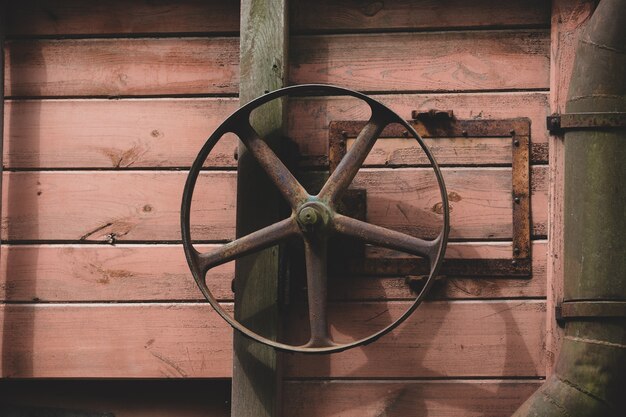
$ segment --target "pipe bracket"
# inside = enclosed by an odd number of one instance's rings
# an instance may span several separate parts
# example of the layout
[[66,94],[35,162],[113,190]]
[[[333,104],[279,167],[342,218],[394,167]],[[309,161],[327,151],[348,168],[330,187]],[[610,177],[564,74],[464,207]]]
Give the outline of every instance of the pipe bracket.
[[556,320],[559,322],[564,322],[571,319],[590,318],[596,318],[600,317],[609,318],[626,318],[626,301],[566,301],[556,306],[555,311]]
[[588,113],[574,113],[554,114],[547,117],[547,128],[551,134],[561,134],[566,131],[571,130],[598,129],[613,129],[626,128],[626,112],[590,112]]

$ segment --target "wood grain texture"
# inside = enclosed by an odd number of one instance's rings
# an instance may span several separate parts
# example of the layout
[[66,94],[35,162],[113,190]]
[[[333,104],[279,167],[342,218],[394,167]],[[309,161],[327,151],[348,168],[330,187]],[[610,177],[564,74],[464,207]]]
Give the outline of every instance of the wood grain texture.
[[290,83],[327,83],[364,91],[459,91],[529,89],[543,89],[549,87],[549,37],[546,31],[478,31],[474,32],[436,32],[430,33],[294,37],[291,52],[292,64],[290,74]]
[[190,305],[164,304],[52,304],[48,305],[36,304],[2,305],[0,309],[3,324],[2,335],[11,334],[10,343],[3,343],[1,377],[23,378],[68,377],[111,378],[230,377],[232,364],[232,330],[206,303]]
[[[227,377],[231,376],[232,331],[224,321],[211,311],[207,303],[195,304],[117,304],[24,304],[0,306],[3,335],[11,334],[10,343],[3,343],[2,352],[2,377],[63,377],[67,378],[84,377],[98,378]],[[290,356],[287,360],[286,369],[290,377],[453,377],[539,376],[545,371],[543,347],[545,303],[540,301],[508,301],[474,302],[457,301],[426,303],[396,331],[367,347],[329,356]],[[351,311],[344,311],[334,326],[336,332],[354,335],[373,330],[406,307],[408,303],[361,303],[347,305]]]
[[[462,381],[332,381],[288,382],[285,387],[285,415],[292,417],[377,417],[383,415],[389,417],[402,417],[419,413],[433,417],[495,417],[508,416],[540,383],[530,380],[515,381],[507,380],[476,380]],[[229,416],[229,380],[109,381],[42,381],[28,380],[24,381],[4,381],[1,386],[0,401],[21,405],[53,407],[78,410],[95,410],[113,412],[116,417],[223,417]]]
[[239,31],[239,2],[214,0],[210,1],[196,0],[160,1],[126,0],[109,0],[105,2],[94,0],[28,0],[19,2],[11,2],[7,11],[9,24],[8,31],[11,35],[39,36],[44,35],[96,35],[158,33],[188,33],[235,32]]
[[[125,172],[66,171],[62,172],[9,172],[4,175],[4,193],[2,215],[2,238],[10,240],[40,240],[107,241],[112,237],[116,241],[175,241],[180,239],[179,210],[186,173],[177,171]],[[431,170],[426,168],[364,169],[356,176],[353,187],[367,189],[368,220],[373,223],[426,237],[439,231],[441,219],[439,194],[434,185],[435,180]],[[510,238],[512,229],[510,168],[445,168],[443,172],[448,191],[455,201],[451,203],[451,237],[472,239],[487,238]],[[199,178],[192,206],[192,237],[197,240],[221,240],[234,238],[234,220],[236,173],[205,171]],[[545,236],[547,217],[547,199],[546,166],[533,167],[532,191],[533,235]]]
[[498,2],[493,0],[482,0],[470,2],[459,0],[410,0],[376,1],[365,2],[356,0],[322,0],[313,2],[295,2],[291,12],[295,29],[313,32],[320,31],[373,31],[381,29],[388,29],[402,30],[443,28],[541,25],[549,26],[549,4],[542,0]]
[[[6,173],[3,203],[3,238],[26,240],[94,240],[105,241],[113,235],[115,240],[180,240],[180,207],[186,172],[98,172],[80,171],[76,172],[34,172]],[[207,172],[200,175],[192,205],[192,238],[202,240],[218,240],[234,238],[236,172]]]
[[[116,34],[193,33],[235,32],[239,30],[239,1],[219,1],[185,0],[174,2],[149,2],[138,0],[115,0],[105,3],[93,0],[26,0],[11,3],[8,10],[9,34],[33,36],[52,35],[107,35]],[[297,31],[317,32],[326,31],[398,30],[470,27],[474,28],[500,26],[507,27],[549,25],[549,5],[541,0],[524,1],[516,0],[503,4],[494,0],[479,0],[471,4],[458,0],[433,1],[413,0],[399,0],[366,3],[350,0],[336,1],[323,0],[314,2],[294,2],[291,12],[292,28]]]
[[517,408],[539,385],[539,381],[481,380],[462,381],[323,381],[291,382],[285,385],[286,397],[286,414],[292,417],[378,417],[382,416],[389,417],[422,416],[437,417],[498,417],[511,415]]
[[[286,86],[289,63],[288,51],[289,47],[288,0],[241,0],[240,73],[239,99],[242,106],[266,93]],[[232,417],[282,417],[282,354],[273,348],[255,341],[235,331],[233,342]],[[236,260],[234,286],[235,290],[234,318],[253,332],[271,340],[277,340],[281,329],[279,302],[281,283],[281,246],[275,245]],[[276,188],[255,156],[241,143],[238,152],[236,234],[238,238],[261,229],[280,220],[290,213]],[[280,153],[283,138],[286,131],[286,109],[287,99],[278,99],[265,104],[250,114],[248,120],[274,153]]]
[[[497,119],[521,117],[531,118],[531,138],[534,144],[547,144],[548,136],[545,128],[545,118],[549,113],[548,97],[546,93],[518,93],[504,93],[422,94],[393,94],[373,95],[373,97],[389,107],[405,119],[410,119],[412,110],[427,110],[432,109],[453,110],[456,117],[460,119]],[[370,110],[358,100],[342,97],[323,97],[304,100],[292,100],[289,117],[289,134],[298,144],[301,152],[306,155],[326,155],[328,146],[328,126],[332,121],[343,120],[368,120]]]
[[[291,59],[289,83],[330,83],[365,91],[444,91],[542,89],[549,87],[549,35],[543,30],[528,31],[485,31],[363,35],[298,36],[292,39],[290,50]],[[5,91],[8,96],[114,96],[180,94],[235,94],[238,90],[238,38],[207,38],[39,40],[8,41],[6,55],[7,67]]]
[[238,88],[238,38],[216,38],[130,39],[46,40],[19,40],[8,42],[5,55],[8,70],[5,74],[5,95],[10,96],[107,96],[181,94],[213,94],[236,93]]
[[[4,164],[10,168],[82,168],[189,167],[205,141],[226,117],[237,109],[239,100],[230,98],[204,98],[199,99],[67,100],[36,100],[8,101],[5,114],[6,118]],[[233,136],[228,136],[219,142],[212,152],[207,166],[236,166],[237,139]]]
[[[118,245],[114,246],[88,245],[7,245],[0,249],[0,301],[22,302],[37,301],[49,302],[146,301],[171,300],[204,301],[192,278],[181,245]],[[464,299],[534,297],[546,297],[546,241],[535,241],[533,247],[533,279],[490,279],[471,277],[449,277],[432,288],[432,299]],[[413,295],[404,281],[404,277],[337,277],[331,284],[330,295],[335,298],[351,300],[414,299]],[[446,258],[511,258],[511,243],[482,243],[450,243],[446,254]],[[211,270],[207,276],[207,282],[215,297],[223,301],[232,300],[231,281],[234,275],[234,264],[230,263]],[[372,249],[368,257],[392,257],[389,251]],[[215,247],[215,245],[196,245],[197,249],[203,252]],[[154,266],[158,260],[158,269]]]
[[[59,168],[178,167],[190,166],[196,154],[206,139],[229,114],[236,110],[239,102],[236,98],[194,98],[190,99],[68,100],[7,100],[6,112],[4,164],[9,168]],[[548,112],[547,94],[543,93],[470,93],[468,94],[380,95],[374,96],[405,118],[410,120],[412,109],[453,109],[458,118],[503,118],[526,117],[531,118],[532,140],[535,145],[547,146],[547,131],[543,128]],[[355,100],[339,97],[318,98],[290,100],[288,135],[296,141],[302,154],[310,158],[322,158],[327,154],[328,126],[332,120],[367,120],[367,110]],[[510,159],[510,153],[497,142],[475,141],[468,149],[466,141],[457,140],[432,151],[443,162],[470,161],[493,163]],[[211,153],[206,166],[217,167],[235,166],[236,138],[226,136]],[[398,143],[397,149],[386,149],[390,161],[404,160],[403,143]],[[452,146],[463,148],[463,152],[454,154]]]
[[230,380],[171,380],[128,381],[64,380],[5,380],[0,383],[0,403],[28,407],[40,407],[88,411],[109,412],[118,417],[229,417]]
[[[285,359],[285,375],[290,378],[344,377],[349,378],[406,378],[419,377],[446,378],[458,376],[470,377],[495,376],[540,376],[544,374],[545,301],[499,301],[487,302],[457,301],[425,303],[411,317],[390,334],[367,346],[336,354],[323,356],[291,355]],[[363,337],[388,324],[409,306],[406,302],[337,304],[330,307],[330,321],[334,340],[339,341]],[[296,328],[289,326],[288,334],[304,331],[298,321],[294,319]]]
[[[563,300],[564,264],[563,248],[564,242],[563,228],[564,214],[564,144],[562,135],[550,136],[549,144],[550,148],[549,173],[549,233],[550,237],[548,250],[549,256],[548,275],[547,346],[547,375],[552,373],[557,359],[563,335],[563,329],[556,323],[554,307]],[[597,2],[589,0],[570,1],[556,0],[552,4],[551,59],[551,78],[550,107],[552,113],[559,113],[564,111],[571,77],[573,70],[577,42],[585,23],[591,15]]]

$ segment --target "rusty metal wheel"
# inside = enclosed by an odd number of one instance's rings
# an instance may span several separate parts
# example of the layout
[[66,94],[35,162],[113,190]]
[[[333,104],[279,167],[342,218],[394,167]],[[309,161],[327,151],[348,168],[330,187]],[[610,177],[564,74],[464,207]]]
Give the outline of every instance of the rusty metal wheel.
[[[259,342],[284,351],[307,353],[331,353],[370,343],[391,331],[406,319],[422,302],[433,283],[444,256],[449,230],[449,209],[447,195],[441,171],[431,153],[415,130],[397,114],[379,102],[361,93],[336,86],[322,85],[297,85],[274,91],[250,102],[229,116],[207,140],[191,167],[184,189],[181,211],[182,239],[187,260],[194,278],[202,293],[220,316],[241,333]],[[367,243],[426,258],[430,265],[430,273],[414,302],[399,318],[379,331],[365,338],[347,343],[335,343],[330,334],[327,316],[327,264],[328,237],[335,233],[360,239]],[[335,207],[357,173],[382,130],[390,123],[399,123],[415,138],[429,159],[438,183],[443,207],[443,227],[435,240],[425,240],[338,214]],[[300,236],[304,242],[306,265],[310,335],[308,343],[301,345],[291,345],[268,339],[248,329],[228,314],[213,296],[206,283],[206,272],[212,268],[273,245],[292,236]],[[193,247],[190,230],[190,216],[193,191],[202,166],[215,144],[227,133],[236,134],[277,187],[292,209],[290,217],[226,244],[211,252],[201,254]],[[310,195],[257,133],[250,123],[250,114],[256,108],[276,98],[295,95],[299,96],[314,95],[353,96],[367,103],[371,110],[371,117],[347,153],[317,195]]]

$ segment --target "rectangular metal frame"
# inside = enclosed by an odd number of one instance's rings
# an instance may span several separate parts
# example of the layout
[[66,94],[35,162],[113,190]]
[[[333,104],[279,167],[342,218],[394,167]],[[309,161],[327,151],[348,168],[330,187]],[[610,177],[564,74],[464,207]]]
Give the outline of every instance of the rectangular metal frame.
[[[531,250],[531,210],[530,201],[531,195],[530,172],[531,155],[530,124],[529,118],[522,118],[491,120],[461,120],[450,118],[422,118],[409,122],[422,138],[462,138],[466,137],[501,138],[512,141],[512,161],[512,255],[510,259],[445,259],[440,274],[452,276],[477,276],[530,278],[532,273]],[[351,272],[366,275],[416,275],[426,273],[426,265],[413,258],[396,258],[392,259],[366,259],[361,262],[350,262]],[[329,126],[329,170],[333,171],[346,153],[348,139],[355,138],[365,125],[367,121],[332,121]],[[378,139],[409,137],[409,133],[398,123],[386,127]],[[543,159],[543,152],[537,152],[539,159]]]

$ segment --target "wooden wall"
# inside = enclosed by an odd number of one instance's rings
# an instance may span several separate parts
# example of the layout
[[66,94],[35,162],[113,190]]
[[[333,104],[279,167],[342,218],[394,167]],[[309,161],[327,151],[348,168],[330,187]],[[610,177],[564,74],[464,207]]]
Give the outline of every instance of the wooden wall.
[[[187,269],[179,240],[179,207],[186,171],[204,140],[238,104],[238,2],[227,1],[136,1],[23,0],[8,7],[5,82],[6,101],[0,278],[2,346],[1,369],[4,378],[223,378],[172,385],[156,382],[63,383],[66,391],[47,381],[6,382],[0,400],[112,411],[121,416],[158,415],[144,399],[127,398],[124,390],[153,388],[162,416],[182,407],[189,416],[227,415],[228,381],[231,371],[231,331],[203,301]],[[550,4],[546,1],[445,0],[331,1],[292,1],[291,83],[333,83],[369,93],[408,119],[413,109],[452,109],[459,118],[531,118],[533,144],[547,148],[545,117],[549,112],[550,62]],[[533,272],[532,280],[451,278],[396,332],[367,347],[325,357],[287,355],[285,367],[285,416],[498,416],[510,414],[540,383],[545,374],[546,262],[548,211],[547,164],[532,166]],[[477,142],[460,167],[447,146],[436,152],[448,165],[443,172],[453,200],[450,257],[511,257],[510,146]],[[363,170],[356,180],[368,189],[369,221],[391,227],[425,229],[434,218],[432,196],[408,197],[428,171],[423,168],[370,168]],[[194,236],[208,248],[234,237],[236,141],[229,137],[215,149],[202,176],[193,210]],[[364,109],[338,97],[291,101],[289,132],[309,161],[325,161],[329,121],[366,119]],[[399,276],[347,286],[346,297],[363,302],[347,313],[337,313],[337,329],[348,328],[355,319],[370,318],[359,331],[373,330],[407,306],[411,295]],[[232,264],[210,271],[217,297],[227,305],[231,302]],[[384,198],[405,202],[383,211]],[[66,393],[78,385],[81,394],[70,399]]]

